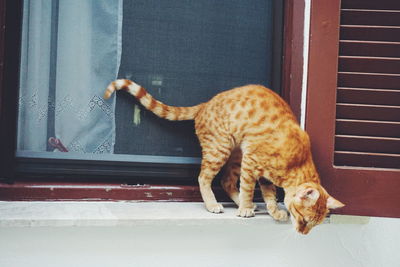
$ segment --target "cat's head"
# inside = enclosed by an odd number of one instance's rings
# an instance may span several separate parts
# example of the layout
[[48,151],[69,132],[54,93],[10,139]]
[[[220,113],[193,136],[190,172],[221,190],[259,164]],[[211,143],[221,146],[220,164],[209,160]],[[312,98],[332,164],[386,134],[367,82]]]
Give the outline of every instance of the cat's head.
[[342,208],[344,204],[330,196],[321,185],[314,183],[305,183],[286,191],[285,196],[285,204],[291,215],[292,222],[298,232],[303,234],[307,234],[315,226],[323,222],[330,209]]

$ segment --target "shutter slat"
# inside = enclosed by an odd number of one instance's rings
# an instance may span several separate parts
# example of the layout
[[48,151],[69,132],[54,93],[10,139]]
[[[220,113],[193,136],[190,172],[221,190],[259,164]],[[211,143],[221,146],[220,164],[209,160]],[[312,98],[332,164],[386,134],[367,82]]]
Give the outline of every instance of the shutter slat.
[[346,72],[356,72],[379,73],[386,73],[390,74],[391,73],[400,74],[400,58],[366,57],[343,56],[339,56],[339,70]]
[[400,138],[384,138],[380,137],[360,136],[336,135],[335,140],[335,144],[336,150],[345,151],[368,152],[379,153],[400,154]]
[[396,154],[381,154],[377,153],[355,152],[339,151],[335,151],[334,164],[338,166],[355,166],[364,167],[387,168],[394,168],[398,169],[400,166],[400,155]]
[[336,106],[335,144],[334,163],[341,166],[374,167],[379,168],[400,168],[400,1],[384,0],[379,1],[353,0],[342,0],[340,17],[341,21],[338,66],[338,82]]
[[400,75],[392,74],[381,74],[365,73],[361,73],[343,72],[339,71],[338,76],[338,86],[341,87],[369,88],[395,89],[400,90]]
[[400,106],[391,106],[375,105],[353,104],[338,103],[337,108],[336,115],[337,119],[349,119],[366,120],[389,121],[393,121],[397,122],[400,121]]
[[364,41],[360,41],[342,40],[340,43],[340,55],[347,56],[361,56],[382,57],[400,57],[400,42],[384,42]]
[[342,9],[363,9],[384,10],[400,10],[400,1],[394,0],[382,0],[376,1],[356,0],[343,0],[341,1],[342,5]]
[[400,42],[400,27],[394,27],[390,26],[382,27],[374,27],[352,26],[342,25],[340,29],[340,40],[353,40],[376,41],[383,41]]
[[400,90],[375,89],[355,88],[349,88],[339,87],[337,91],[337,102],[342,103],[366,104],[389,105],[400,105]]
[[386,137],[400,137],[400,122],[390,122],[362,120],[338,119],[336,121],[336,134],[341,135],[352,135],[365,136]]
[[400,24],[400,12],[391,10],[381,10],[359,9],[343,9],[341,13],[341,25],[374,25],[391,26],[395,26]]

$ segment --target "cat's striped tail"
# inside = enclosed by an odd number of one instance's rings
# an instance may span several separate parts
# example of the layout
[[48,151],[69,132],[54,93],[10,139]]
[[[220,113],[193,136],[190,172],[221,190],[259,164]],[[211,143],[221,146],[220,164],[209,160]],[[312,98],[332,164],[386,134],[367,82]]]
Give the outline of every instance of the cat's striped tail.
[[104,99],[110,98],[114,91],[118,90],[122,90],[126,91],[138,99],[141,104],[147,109],[151,111],[158,116],[170,120],[190,120],[194,119],[196,115],[199,111],[203,104],[198,105],[190,107],[180,107],[170,106],[163,103],[157,100],[150,95],[144,88],[130,80],[124,79],[120,79],[111,83],[107,88],[104,94]]

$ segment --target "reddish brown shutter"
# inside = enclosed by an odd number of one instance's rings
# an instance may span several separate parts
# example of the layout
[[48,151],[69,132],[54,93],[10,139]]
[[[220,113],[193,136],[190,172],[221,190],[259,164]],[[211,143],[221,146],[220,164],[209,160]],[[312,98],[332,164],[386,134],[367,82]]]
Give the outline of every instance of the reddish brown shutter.
[[[399,18],[400,0],[375,0],[313,0],[311,4],[311,9],[306,120],[306,129],[311,139],[313,156],[324,186],[330,194],[346,204],[344,208],[335,211],[343,214],[377,216],[400,217],[400,168],[398,159],[399,151],[399,101],[400,79],[398,64],[400,35],[396,34],[400,28]],[[341,28],[340,23],[350,26]],[[371,27],[382,24],[384,27]],[[382,10],[388,10],[384,16]]]
[[400,1],[385,0],[381,1],[351,0],[343,0],[340,13],[340,32],[338,78],[336,113],[335,148],[334,163],[338,166],[348,166],[394,168],[400,168]]

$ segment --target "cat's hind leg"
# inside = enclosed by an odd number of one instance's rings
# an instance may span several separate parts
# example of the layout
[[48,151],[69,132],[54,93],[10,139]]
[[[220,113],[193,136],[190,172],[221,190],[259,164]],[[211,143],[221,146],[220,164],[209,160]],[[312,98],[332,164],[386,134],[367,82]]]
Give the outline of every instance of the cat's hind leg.
[[241,162],[242,158],[242,153],[240,149],[241,148],[237,148],[233,150],[229,159],[225,166],[223,175],[221,179],[221,184],[223,188],[230,198],[235,202],[238,207],[239,205],[239,191],[237,187],[237,183],[239,179],[240,175]]
[[229,156],[231,151],[229,147],[221,145],[216,145],[209,148],[203,147],[202,154],[202,159],[201,170],[198,178],[201,195],[207,209],[209,211],[213,213],[223,213],[223,206],[217,202],[214,194],[211,187],[212,182],[218,172],[225,163]]
[[259,178],[259,183],[263,198],[266,204],[266,207],[268,212],[275,220],[282,221],[287,221],[288,219],[288,214],[286,211],[278,209],[276,197],[276,189],[275,185],[263,178]]
[[255,206],[253,202],[254,192],[255,187],[257,179],[260,175],[257,173],[256,166],[257,166],[256,161],[247,154],[243,154],[241,166],[240,182],[239,203],[239,207],[237,212],[237,216],[244,217],[251,217],[255,216]]

